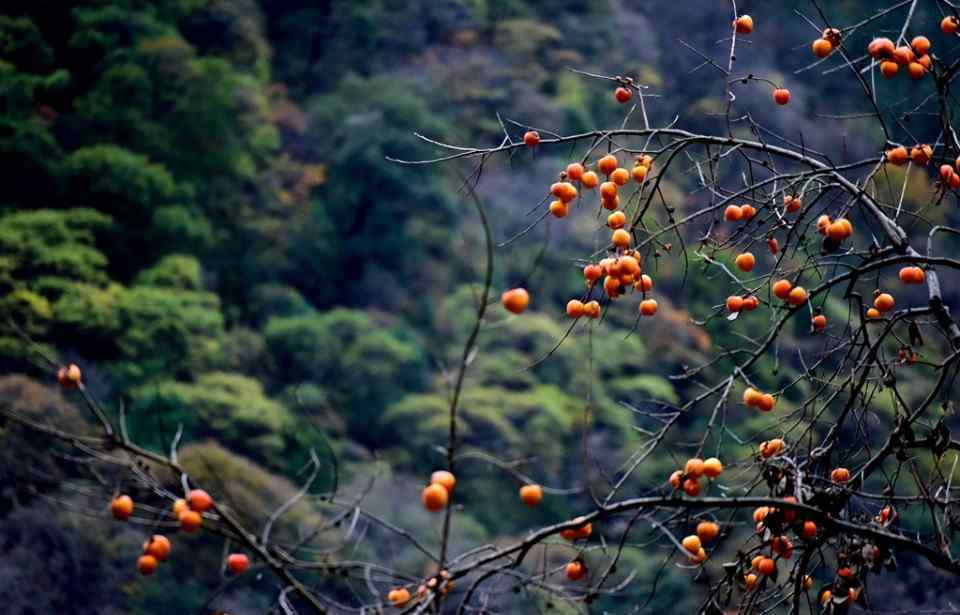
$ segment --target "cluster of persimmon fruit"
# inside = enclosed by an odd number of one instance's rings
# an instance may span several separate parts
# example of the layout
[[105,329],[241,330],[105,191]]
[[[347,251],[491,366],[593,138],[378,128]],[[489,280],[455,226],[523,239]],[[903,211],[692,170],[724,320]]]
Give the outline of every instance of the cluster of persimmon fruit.
[[674,471],[669,478],[669,484],[674,489],[682,489],[685,494],[691,497],[695,497],[701,493],[701,478],[715,479],[720,476],[723,470],[723,464],[718,458],[712,457],[705,460],[695,457],[687,460],[683,469]]
[[[187,533],[193,533],[202,526],[202,513],[213,508],[213,498],[203,489],[195,489],[190,491],[186,499],[177,499],[173,505],[173,513],[179,520],[181,529]],[[143,544],[142,553],[137,562],[137,568],[142,575],[149,575],[155,572],[159,563],[167,559],[172,547],[170,540],[162,534],[154,534]],[[136,506],[130,495],[122,494],[112,500],[110,508],[114,518],[124,521],[130,519]],[[244,573],[249,566],[249,557],[242,553],[230,553],[226,561],[226,568],[234,574],[239,575]]]
[[879,62],[880,71],[883,76],[889,79],[897,75],[901,66],[906,67],[907,74],[914,80],[922,79],[932,67],[932,60],[929,54],[931,47],[931,42],[926,36],[918,35],[913,38],[909,45],[896,46],[891,39],[884,37],[875,38],[869,44],[867,49],[868,53],[874,60]]

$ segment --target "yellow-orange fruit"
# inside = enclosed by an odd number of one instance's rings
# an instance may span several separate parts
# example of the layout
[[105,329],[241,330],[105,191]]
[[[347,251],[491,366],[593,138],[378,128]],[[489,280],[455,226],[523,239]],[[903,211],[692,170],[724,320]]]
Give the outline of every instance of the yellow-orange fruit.
[[784,195],[784,202],[785,210],[789,213],[794,213],[798,211],[802,208],[802,202],[800,197],[792,195]]
[[925,279],[925,274],[922,268],[914,266],[908,266],[910,267],[905,267],[900,270],[899,275],[900,281],[905,284],[922,284]]
[[424,488],[421,495],[421,500],[424,507],[431,512],[438,512],[442,510],[446,507],[449,500],[449,493],[445,487],[436,483],[434,483]]
[[567,178],[571,181],[579,181],[582,177],[584,173],[584,168],[582,164],[578,162],[574,162],[567,165],[565,172]]
[[944,34],[951,35],[955,34],[960,27],[960,23],[956,16],[948,16],[943,18],[940,25],[941,29]]
[[818,314],[812,318],[812,324],[813,328],[817,331],[822,331],[826,328],[827,322],[826,316],[822,314]]
[[881,313],[887,312],[893,309],[895,305],[895,301],[892,295],[885,293],[880,293],[875,297],[874,306]]
[[617,158],[613,154],[608,154],[597,160],[597,168],[599,172],[605,175],[610,175],[618,166]]
[[687,477],[697,478],[704,474],[704,461],[699,458],[691,458],[686,461],[684,473]]
[[909,154],[906,148],[902,146],[899,146],[886,151],[886,160],[890,163],[897,166],[904,165],[909,159]]
[[808,296],[807,291],[803,287],[797,286],[790,290],[788,297],[788,301],[791,306],[800,306],[806,303]]
[[599,183],[599,176],[595,172],[591,171],[587,171],[582,174],[581,179],[581,183],[582,187],[589,189],[595,188]]
[[778,298],[783,299],[787,299],[789,296],[793,285],[787,279],[781,279],[774,283],[772,287],[773,294]]
[[446,470],[438,470],[431,473],[430,484],[438,484],[442,486],[451,494],[456,484],[456,478],[452,473]]
[[587,571],[586,567],[580,560],[574,561],[567,564],[565,569],[565,573],[568,579],[572,581],[576,581],[581,579],[585,576]]
[[813,52],[818,58],[823,58],[829,55],[833,49],[833,44],[828,40],[821,38],[814,40],[811,46]]
[[143,552],[154,557],[158,561],[164,561],[169,555],[171,551],[171,543],[164,535],[156,534],[143,544]]
[[158,565],[157,559],[151,555],[143,555],[138,558],[137,567],[140,574],[145,576],[153,574],[156,570]]
[[722,463],[717,457],[712,457],[704,460],[703,471],[704,475],[710,478],[716,478],[722,473],[723,469]]
[[756,262],[754,255],[750,252],[746,252],[738,255],[735,260],[736,265],[739,269],[745,272],[749,272],[753,270]]
[[523,288],[515,288],[504,292],[501,296],[501,302],[504,308],[514,314],[520,314],[524,312],[528,306],[530,298],[528,292]]
[[775,404],[775,399],[772,394],[768,393],[762,393],[757,402],[756,407],[760,410],[764,412],[768,412],[772,410]]
[[895,62],[890,60],[886,60],[880,63],[880,69],[881,73],[884,77],[889,79],[894,77],[899,70],[899,65]]
[[791,96],[791,94],[789,90],[785,88],[776,88],[773,92],[773,98],[774,102],[781,106],[789,103]]
[[683,481],[683,489],[686,495],[691,497],[695,497],[699,494],[701,489],[700,485],[699,480],[693,478],[689,478]]
[[658,308],[658,304],[656,300],[652,299],[647,299],[640,302],[639,309],[641,315],[646,316],[652,316],[656,314]]
[[911,47],[917,56],[923,56],[929,53],[931,46],[931,42],[926,36],[918,35],[911,40]]
[[569,318],[579,318],[584,315],[585,308],[584,303],[579,300],[575,299],[571,299],[566,306],[566,312]]
[[716,538],[720,532],[720,527],[716,522],[704,521],[698,524],[696,530],[697,535],[701,541],[710,541]]
[[921,166],[926,166],[932,157],[933,153],[931,146],[927,145],[919,145],[911,149],[911,158],[914,163]]
[[638,183],[642,183],[645,179],[648,172],[648,167],[639,164],[635,165],[632,171],[632,176],[634,180]]
[[531,148],[537,146],[540,142],[540,137],[537,131],[530,130],[526,132],[523,136],[523,140],[524,144]]
[[410,601],[411,597],[410,591],[405,588],[394,588],[387,595],[387,601],[393,606],[399,608],[403,607]]
[[891,39],[883,37],[879,38],[875,38],[868,46],[868,54],[875,59],[880,59],[892,57],[896,49],[895,45]]
[[725,208],[724,214],[725,220],[730,221],[739,221],[743,216],[741,207],[734,205],[730,205]]
[[751,16],[746,14],[740,16],[733,22],[733,26],[735,29],[737,34],[748,35],[754,30],[754,22]]
[[625,186],[629,181],[630,177],[630,173],[626,169],[622,168],[616,168],[610,175],[610,180],[619,186]]
[[535,507],[540,503],[543,497],[543,491],[542,487],[536,484],[528,484],[521,487],[519,493],[521,501],[528,507]]
[[202,525],[203,519],[200,513],[194,510],[186,510],[178,516],[178,519],[182,530],[187,533],[192,533],[198,530]]
[[127,495],[120,495],[111,502],[111,512],[115,519],[122,520],[126,520],[130,518],[134,509],[134,503],[131,497]]
[[702,545],[700,538],[696,535],[688,535],[682,540],[682,544],[684,548],[689,552],[695,554],[701,549]]
[[621,228],[625,225],[626,221],[626,214],[622,211],[617,211],[610,214],[607,219],[607,226],[612,229],[617,229]]
[[743,305],[743,299],[739,296],[734,295],[730,296],[726,299],[726,309],[731,312],[738,312],[742,309]]
[[880,311],[873,307],[870,307],[866,312],[866,319],[880,319],[881,315]]
[[831,471],[831,481],[838,483],[844,483],[850,480],[850,471],[846,468],[842,467],[838,467]]
[[550,203],[549,208],[549,213],[554,217],[559,219],[567,216],[568,212],[568,206],[563,202],[559,200],[555,200]]

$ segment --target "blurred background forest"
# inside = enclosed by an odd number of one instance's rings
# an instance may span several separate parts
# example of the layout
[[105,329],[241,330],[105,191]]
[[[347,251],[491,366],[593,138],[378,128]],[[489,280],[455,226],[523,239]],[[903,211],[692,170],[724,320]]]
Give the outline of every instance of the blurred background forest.
[[[729,3],[622,0],[183,0],[79,2],[5,0],[0,22],[0,312],[11,316],[51,355],[83,365],[86,383],[115,411],[124,403],[133,439],[163,451],[180,423],[186,432],[181,458],[198,481],[251,519],[263,516],[295,490],[310,448],[323,458],[328,472],[315,491],[367,492],[366,507],[437,544],[439,525],[416,501],[425,476],[441,464],[450,373],[469,329],[483,264],[480,228],[452,167],[403,167],[384,159],[432,157],[437,152],[412,136],[415,131],[456,144],[495,145],[503,136],[496,114],[560,133],[619,125],[624,115],[607,86],[566,69],[629,75],[650,86],[650,117],[695,130],[718,130],[722,81],[677,39],[722,58],[731,15]],[[661,313],[630,336],[636,308],[614,310],[593,335],[574,335],[549,361],[525,370],[555,344],[567,327],[562,307],[584,284],[575,260],[599,246],[598,221],[582,215],[562,225],[544,223],[523,240],[497,252],[494,290],[526,283],[533,295],[531,311],[518,319],[495,309],[481,336],[462,401],[465,447],[479,454],[460,468],[454,539],[460,547],[512,536],[578,512],[587,496],[547,497],[541,508],[503,513],[504,492],[514,499],[518,481],[481,457],[484,450],[505,459],[536,458],[523,472],[548,486],[582,488],[587,474],[579,443],[587,395],[591,398],[596,473],[614,472],[633,453],[634,407],[690,398],[698,384],[668,378],[734,341],[725,321],[693,326],[727,295],[723,281],[675,253],[653,264]],[[146,528],[111,523],[107,506],[42,455],[47,444],[0,425],[0,602],[5,613],[200,613],[216,607],[237,614],[267,612],[276,594],[270,578],[251,575],[209,601],[220,582],[221,545],[210,537],[184,537],[171,558],[178,562],[144,581],[132,565]],[[816,30],[791,11],[811,9],[805,1],[737,2],[758,24],[739,52],[738,72],[763,74],[787,83],[795,98],[788,108],[772,108],[766,88],[741,88],[739,102],[772,130],[848,160],[879,151],[883,138],[868,121],[825,119],[865,111],[854,81],[805,70]],[[542,149],[489,164],[478,192],[492,212],[498,242],[520,229],[572,151]],[[0,402],[28,414],[84,429],[85,418],[22,339],[6,327],[0,334]],[[687,572],[671,569],[659,577],[656,597],[647,604],[662,554],[631,551],[621,565],[638,571],[629,606],[690,613],[699,598]],[[922,606],[946,590],[919,565],[900,571],[888,590]],[[849,24],[888,2],[826,2],[832,20]],[[419,574],[424,563],[403,544],[380,546],[392,564]],[[664,186],[680,211],[698,203],[693,176]],[[368,549],[353,528],[330,527],[327,548]],[[678,462],[662,457],[645,464],[638,482],[658,485]],[[793,377],[788,360],[776,370],[771,356],[759,371],[770,389]],[[747,442],[774,419],[744,415],[734,429]],[[908,185],[907,199],[928,200],[933,181],[922,171]],[[785,344],[816,348],[802,322]],[[300,519],[324,516],[324,500],[304,504]],[[922,11],[915,21],[935,32],[939,15]],[[891,102],[909,85],[899,81],[881,86]],[[690,415],[684,429],[696,435],[706,417]],[[945,289],[948,305],[959,300],[955,284]],[[922,395],[926,374],[917,369],[915,391]],[[891,400],[877,398],[876,411],[890,413]],[[846,305],[823,306],[843,321]],[[351,580],[338,589],[349,600]],[[302,557],[326,558],[321,548]]]

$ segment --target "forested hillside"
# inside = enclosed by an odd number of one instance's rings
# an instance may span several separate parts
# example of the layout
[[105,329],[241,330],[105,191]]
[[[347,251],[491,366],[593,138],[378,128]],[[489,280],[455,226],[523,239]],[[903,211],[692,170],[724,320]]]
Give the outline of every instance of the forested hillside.
[[[97,426],[74,392],[58,391],[47,360],[84,366],[84,382],[139,445],[163,453],[177,440],[180,461],[245,519],[261,519],[299,490],[312,450],[323,467],[310,492],[274,531],[292,546],[312,532],[322,540],[297,556],[322,565],[342,548],[359,560],[388,550],[391,566],[427,574],[416,550],[372,520],[333,514],[327,497],[363,498],[365,508],[437,546],[441,530],[417,499],[425,476],[442,465],[452,378],[471,328],[483,270],[484,239],[465,182],[474,165],[401,165],[387,158],[428,159],[443,154],[413,133],[450,143],[493,146],[530,128],[566,134],[620,125],[625,116],[606,83],[571,70],[632,77],[647,86],[649,122],[706,131],[722,128],[725,100],[696,48],[726,60],[720,33],[731,21],[729,4],[626,0],[327,0],[126,0],[71,2],[7,0],[0,12],[0,169],[0,404],[30,417],[89,433]],[[726,297],[722,272],[708,266],[693,233],[658,249],[643,266],[655,276],[660,310],[655,324],[637,319],[635,309],[606,312],[601,326],[568,334],[564,304],[583,289],[583,255],[602,248],[593,232],[604,222],[585,215],[562,225],[548,219],[517,239],[572,150],[542,148],[488,161],[475,194],[489,208],[497,251],[492,290],[531,287],[531,308],[521,319],[492,309],[471,358],[460,401],[463,460],[457,475],[460,505],[452,540],[460,547],[494,541],[568,518],[590,499],[589,484],[607,484],[634,460],[646,427],[639,415],[698,396],[706,379],[672,377],[739,343],[752,324],[737,331],[711,313]],[[0,422],[0,602],[7,613],[276,613],[276,582],[261,574],[224,581],[222,539],[203,534],[183,538],[165,569],[142,579],[133,564],[149,527],[114,524],[93,482],[41,440]],[[770,134],[739,124],[734,132],[763,139],[776,134],[842,162],[867,157],[885,146],[856,79],[825,76],[808,49],[818,32],[803,17],[818,17],[807,1],[736,3],[757,20],[757,31],[739,50],[737,72],[772,75],[792,88],[791,106],[774,107],[766,88],[737,89],[737,103]],[[594,612],[696,612],[709,580],[660,566],[664,551],[624,551],[618,568],[636,573],[629,606],[602,594]],[[802,356],[821,348],[805,321],[789,322],[776,350],[754,365],[755,383],[772,391],[799,379]],[[956,587],[928,579],[923,564],[906,568],[874,596],[905,595],[902,608],[960,598]],[[958,222],[955,194],[928,208],[937,177],[915,168],[902,198],[935,222]],[[908,80],[880,85],[889,116],[915,128],[917,142],[936,142],[940,126],[912,121]],[[664,180],[661,191],[680,217],[709,200],[693,171]],[[561,492],[534,509],[514,507],[518,473]],[[837,22],[854,22],[889,2],[847,0],[821,3]],[[747,450],[775,418],[744,413],[728,433]],[[691,412],[668,439],[678,447],[700,440],[710,415]],[[644,460],[635,481],[663,482],[680,460],[662,455]],[[316,582],[349,604],[365,580],[345,575]],[[540,595],[507,612],[586,612]],[[900,376],[905,389],[920,396],[938,374],[921,366]],[[914,20],[938,36],[939,9],[922,1]],[[879,394],[869,401],[877,417],[890,418],[898,405],[892,394]],[[821,306],[828,318],[846,319],[848,304],[833,297]],[[802,382],[777,407],[792,408],[814,389]],[[119,472],[98,477],[117,492],[135,489]],[[880,181],[899,191],[905,171],[897,166]],[[857,36],[895,35],[880,21]],[[957,284],[944,284],[944,303],[960,301]],[[916,523],[931,523],[919,508]]]

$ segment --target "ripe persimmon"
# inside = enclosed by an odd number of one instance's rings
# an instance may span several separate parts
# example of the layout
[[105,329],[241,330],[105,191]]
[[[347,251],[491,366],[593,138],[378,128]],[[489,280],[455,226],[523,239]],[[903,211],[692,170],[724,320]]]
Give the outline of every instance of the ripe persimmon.
[[530,300],[528,292],[523,288],[515,288],[504,292],[501,296],[501,302],[505,309],[514,314],[520,314],[524,312],[528,306]]
[[910,62],[907,66],[907,71],[910,78],[914,80],[918,80],[924,77],[927,72],[927,70],[923,64],[919,62]]
[[683,472],[680,470],[675,470],[671,475],[668,481],[672,488],[676,489],[680,488],[683,476]]
[[735,29],[737,34],[746,35],[751,34],[754,28],[754,21],[750,15],[745,14],[740,16],[733,22],[733,26]]
[[915,60],[915,55],[911,48],[907,46],[901,46],[896,48],[892,57],[895,62],[900,65],[907,65]]
[[917,56],[923,56],[929,53],[931,46],[931,41],[926,36],[918,35],[913,38],[911,42],[911,47]]
[[213,499],[207,492],[201,489],[193,489],[188,495],[188,503],[191,509],[198,512],[204,512],[213,507]]
[[585,308],[584,303],[579,300],[575,299],[571,299],[566,306],[566,312],[569,317],[574,319],[579,318],[584,315]]
[[421,500],[424,507],[430,512],[438,512],[442,510],[447,506],[449,499],[449,493],[445,487],[438,483],[432,483],[423,489],[421,496]]
[[746,406],[751,407],[756,407],[760,403],[760,399],[763,394],[755,389],[751,387],[747,387],[744,391],[742,396],[743,402]]
[[595,300],[592,300],[584,304],[584,315],[589,318],[594,319],[599,318],[601,311],[600,303]]
[[648,172],[648,167],[639,164],[635,165],[632,171],[632,176],[634,180],[638,183],[642,183],[645,179]]
[[704,472],[704,461],[699,458],[690,458],[685,462],[684,474],[689,477],[694,478],[699,478]]
[[875,59],[879,60],[891,57],[894,53],[896,48],[894,43],[891,39],[884,37],[880,37],[872,40],[868,47],[868,54]]
[[696,535],[689,535],[682,539],[682,546],[689,552],[695,554],[701,549],[702,545],[700,538]]
[[683,487],[684,493],[688,496],[692,497],[696,497],[700,492],[701,488],[700,484],[698,480],[693,478],[687,478],[683,483]]
[[907,284],[922,284],[925,279],[925,274],[922,268],[915,266],[909,266],[901,269],[899,273],[899,278],[902,283]]
[[399,608],[403,607],[410,601],[411,597],[410,591],[405,588],[396,588],[387,593],[387,601],[393,606]]
[[911,158],[914,163],[921,166],[925,166],[929,162],[933,155],[932,147],[928,145],[918,145],[911,149]]
[[152,555],[147,554],[139,557],[137,561],[137,567],[140,574],[145,576],[153,574],[156,570],[158,566],[158,560]]
[[595,188],[599,183],[599,176],[595,172],[591,171],[587,171],[582,174],[581,179],[581,184],[584,188],[591,189]]
[[543,490],[541,486],[536,484],[527,484],[520,487],[519,494],[522,503],[529,507],[536,507],[541,501],[543,497]]
[[787,279],[782,279],[775,282],[772,287],[772,291],[775,296],[780,299],[787,299],[789,296],[793,285]]
[[789,90],[783,87],[774,89],[773,94],[773,99],[775,103],[782,106],[788,104],[791,98],[791,94]]
[[774,407],[775,403],[775,399],[772,394],[768,393],[762,393],[757,402],[756,407],[763,412],[767,412],[771,411]]
[[122,520],[126,520],[130,518],[134,509],[134,503],[132,499],[129,495],[121,495],[112,500],[111,505],[111,512],[115,519]]
[[717,523],[709,521],[705,521],[698,523],[696,531],[698,538],[702,541],[710,541],[716,538],[720,532],[720,527]]
[[773,255],[777,254],[779,250],[779,245],[778,240],[774,237],[770,237],[767,242],[768,248]]
[[941,22],[940,26],[941,30],[944,34],[951,35],[955,34],[960,27],[960,20],[958,20],[956,16],[945,16]]
[[770,558],[765,557],[759,562],[758,567],[758,572],[765,576],[770,576],[774,574],[776,570],[776,564],[774,560]]
[[784,202],[785,210],[789,213],[794,213],[798,211],[802,208],[802,202],[800,197],[792,195],[784,195]]
[[658,308],[658,304],[656,300],[652,299],[647,299],[640,302],[639,307],[639,311],[641,315],[646,316],[652,316],[656,314]]
[[756,262],[754,255],[750,252],[745,252],[738,255],[735,260],[736,266],[741,270],[745,272],[749,272],[753,270]]
[[529,130],[523,134],[523,140],[524,144],[531,148],[536,147],[540,142],[540,136],[538,132],[533,130]]
[[827,324],[827,320],[826,316],[822,314],[817,314],[812,319],[812,325],[814,329],[819,332],[824,330]]
[[581,180],[584,173],[584,168],[582,164],[578,162],[574,162],[569,164],[568,164],[565,171],[567,179],[571,181],[577,181]]
[[615,169],[610,175],[610,180],[614,183],[619,186],[624,186],[629,182],[630,178],[630,173],[624,168],[620,167]]
[[748,204],[745,204],[741,206],[742,219],[745,221],[749,220],[757,214],[756,210],[753,206]]
[[579,559],[568,563],[565,568],[565,574],[568,579],[572,581],[577,581],[581,579],[586,575],[587,571],[586,567]]
[[753,589],[756,585],[758,581],[757,575],[753,573],[748,573],[744,578],[744,584],[746,589],[749,590]]
[[246,554],[238,553],[230,553],[227,558],[227,569],[235,575],[241,575],[249,568],[249,559]]
[[555,200],[550,203],[549,208],[549,213],[554,217],[560,219],[566,217],[568,213],[568,206],[563,202],[559,200]]
[[710,478],[716,478],[723,472],[723,466],[721,461],[715,457],[707,458],[703,463],[703,474]]
[[899,146],[886,151],[886,160],[893,165],[900,166],[905,164],[909,159],[909,154],[906,148],[902,146]]
[[833,49],[833,45],[830,41],[823,38],[819,38],[812,42],[811,48],[815,56],[822,58],[828,57]]
[[446,470],[438,470],[431,473],[430,484],[438,484],[444,487],[448,493],[452,493],[456,484],[456,478],[452,473]]
[[601,278],[603,274],[602,268],[598,265],[593,264],[589,264],[584,267],[583,271],[584,277],[587,282],[592,284]]
[[734,205],[730,205],[725,208],[724,215],[725,220],[730,221],[738,221],[742,219],[743,215],[741,207]]
[[888,293],[879,293],[874,300],[874,306],[879,312],[884,313],[892,310],[895,305],[895,301],[892,295]]
[[630,233],[623,229],[618,229],[613,231],[611,238],[611,243],[618,248],[625,249],[630,246],[632,241]]
[[894,77],[899,70],[899,65],[895,62],[891,60],[885,60],[880,63],[880,69],[881,73],[884,77],[889,79]]
[[726,309],[731,312],[740,312],[743,306],[743,298],[734,294],[733,296],[729,296],[726,300]]
[[75,364],[72,363],[67,366],[59,368],[57,376],[58,381],[63,388],[68,389],[76,388],[80,385],[82,378],[82,374],[80,368]]
[[816,537],[818,529],[816,523],[808,520],[804,522],[800,533],[801,537],[807,540],[811,540]]
[[194,510],[186,510],[178,516],[179,523],[182,530],[187,533],[192,533],[199,529],[202,525],[203,519],[200,513]]
[[831,481],[838,483],[844,483],[850,480],[850,471],[846,468],[842,467],[838,467],[831,471]]
[[784,449],[785,445],[784,440],[777,438],[762,442],[759,448],[759,450],[762,457],[767,458],[777,455]]
[[618,168],[618,162],[616,157],[611,154],[607,154],[599,159],[597,162],[597,169],[603,174],[609,176],[612,172]]
[[612,229],[618,229],[623,227],[626,223],[626,216],[624,212],[620,211],[615,212],[610,214],[607,219],[607,226]]
[[881,318],[881,314],[880,311],[873,307],[867,309],[866,314],[866,318],[872,320]]
[[653,289],[654,283],[651,276],[646,274],[642,274],[639,281],[639,290],[645,292],[649,292]]
[[756,309],[759,305],[759,299],[755,296],[751,295],[743,298],[742,311],[752,311]]
[[615,98],[618,102],[622,104],[628,102],[631,98],[632,94],[630,90],[621,86],[616,88],[614,94]]
[[788,303],[792,306],[796,307],[805,304],[808,298],[808,293],[803,287],[797,286],[791,289],[788,296]]
[[165,561],[171,552],[171,543],[164,535],[156,534],[143,544],[143,552],[154,557],[158,561]]

